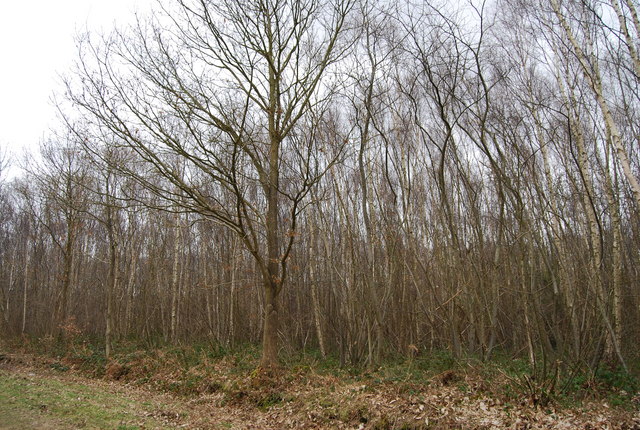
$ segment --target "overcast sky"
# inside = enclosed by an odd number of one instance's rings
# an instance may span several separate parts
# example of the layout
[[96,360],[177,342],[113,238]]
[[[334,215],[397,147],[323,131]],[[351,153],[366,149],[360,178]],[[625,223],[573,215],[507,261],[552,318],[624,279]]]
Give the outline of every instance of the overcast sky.
[[132,21],[135,11],[146,11],[155,0],[50,0],[10,1],[0,2],[0,150],[8,149],[18,156],[24,148],[35,148],[40,141],[56,123],[55,110],[51,102],[53,93],[61,88],[59,75],[68,71],[77,53],[74,39],[77,32],[108,30],[115,24],[125,24]]

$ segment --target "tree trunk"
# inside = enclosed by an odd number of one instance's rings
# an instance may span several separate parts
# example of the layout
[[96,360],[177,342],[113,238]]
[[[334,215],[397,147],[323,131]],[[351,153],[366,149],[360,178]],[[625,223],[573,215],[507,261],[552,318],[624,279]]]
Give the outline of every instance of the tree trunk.
[[[106,301],[106,316],[105,339],[105,357],[108,363],[111,357],[114,319],[113,312],[113,300],[116,289],[117,281],[117,244],[115,236],[113,221],[113,208],[111,202],[107,201],[106,209],[107,213],[107,228],[109,243],[109,278],[107,282]],[[106,192],[109,192],[108,187]]]
[[279,317],[278,294],[277,285],[273,282],[266,281],[264,286],[265,298],[263,337],[263,349],[260,367],[267,369],[278,367],[279,363],[278,356],[278,333]]
[[21,334],[25,335],[26,325],[27,301],[28,282],[29,262],[29,256],[28,249],[25,249],[25,256],[23,286],[23,302],[22,317]]
[[605,183],[605,194],[610,207],[611,216],[612,242],[612,281],[614,316],[614,324],[615,338],[618,345],[623,349],[623,339],[622,326],[623,318],[622,297],[623,269],[623,240],[621,224],[620,205],[617,196],[620,194],[618,189],[614,186],[614,182],[609,174],[609,153],[607,150],[607,169],[604,173]]
[[174,249],[171,286],[171,294],[170,339],[173,344],[177,341],[178,310],[179,302],[179,258],[181,247],[181,228],[179,215],[175,215],[174,236]]
[[126,286],[125,301],[126,299],[125,308],[125,315],[124,328],[122,332],[126,335],[129,335],[133,324],[132,317],[133,299],[134,301],[134,285],[136,278],[137,263],[138,259],[135,250],[134,244],[130,244],[130,263],[128,280]]
[[74,258],[74,250],[73,248],[75,240],[73,220],[69,220],[67,226],[68,231],[64,251],[64,269],[62,283],[59,300],[59,311],[55,329],[57,330],[62,339],[65,335],[63,327],[67,322],[68,312],[68,299],[70,286],[72,281]]
[[228,338],[228,344],[233,346],[235,343],[235,311],[236,303],[235,299],[236,293],[236,275],[237,261],[236,263],[237,255],[237,240],[238,239],[234,238],[233,243],[232,255],[230,265],[231,263],[231,284],[230,289],[229,310],[228,325],[229,323]]
[[[620,131],[611,111],[609,104],[605,99],[601,76],[598,64],[598,60],[581,48],[576,39],[560,8],[558,0],[550,0],[555,14],[564,30],[566,36],[571,44],[583,70],[583,73],[591,88],[595,96],[602,113],[608,133],[610,134],[616,156],[622,168],[625,177],[630,185],[635,202],[640,208],[640,184],[633,171],[628,153],[624,145]],[[593,46],[585,47],[593,52]]]
[[[111,241],[110,246],[110,258],[109,277],[107,285],[106,304],[106,317],[105,340],[105,356],[107,361],[109,361],[111,355],[114,320],[113,311],[113,299],[117,283],[117,245],[114,239],[110,238]],[[112,231],[108,235],[113,236]]]
[[321,312],[318,294],[318,289],[315,268],[315,258],[314,254],[316,250],[316,225],[314,221],[311,220],[309,253],[308,257],[310,261],[309,266],[309,279],[312,297],[312,301],[314,321],[320,352],[322,357],[325,358],[326,356],[325,342],[322,327]]
[[280,254],[279,195],[280,163],[280,146],[282,137],[280,133],[280,122],[281,110],[279,84],[279,77],[273,67],[269,67],[269,115],[268,119],[269,135],[268,173],[267,182],[263,184],[267,204],[266,223],[267,260],[262,269],[265,294],[265,301],[263,335],[263,352],[260,366],[264,368],[278,367],[278,328],[279,318],[277,301],[283,281],[280,268],[285,264]]

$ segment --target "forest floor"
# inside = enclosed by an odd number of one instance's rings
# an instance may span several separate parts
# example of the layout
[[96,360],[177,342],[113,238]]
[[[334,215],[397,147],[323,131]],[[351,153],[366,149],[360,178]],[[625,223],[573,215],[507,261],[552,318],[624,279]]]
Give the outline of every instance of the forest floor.
[[416,380],[414,364],[391,371],[387,368],[370,371],[337,373],[313,364],[286,364],[279,373],[267,375],[251,370],[252,360],[239,355],[193,360],[193,356],[158,350],[151,353],[132,352],[105,366],[104,371],[96,373],[75,354],[57,358],[15,352],[0,355],[0,429],[145,429],[168,428],[209,429],[539,429],[640,429],[640,409],[638,394],[612,389],[605,394],[555,397],[541,402],[542,390],[531,389],[535,384],[522,384],[505,371],[461,364]]

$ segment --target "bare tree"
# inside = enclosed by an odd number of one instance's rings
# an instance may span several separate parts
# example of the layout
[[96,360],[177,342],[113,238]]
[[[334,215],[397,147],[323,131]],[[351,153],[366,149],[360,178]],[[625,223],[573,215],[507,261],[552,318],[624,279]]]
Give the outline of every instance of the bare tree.
[[[119,33],[97,45],[87,39],[83,41],[75,81],[68,84],[70,99],[94,124],[97,133],[116,136],[121,145],[132,148],[144,164],[139,169],[126,171],[152,191],[183,210],[194,211],[226,226],[236,232],[257,263],[262,274],[265,298],[262,367],[276,366],[279,310],[278,298],[287,274],[287,261],[296,236],[297,221],[305,196],[341,152],[344,141],[320,142],[317,135],[335,94],[335,84],[327,77],[350,44],[345,38],[352,1],[261,1],[244,4],[233,1],[184,0],[174,9],[165,8],[150,21],[139,21],[135,27]],[[160,185],[142,173],[150,170],[165,178],[167,186]],[[171,157],[179,157],[184,169],[175,170]]]
[[[60,254],[61,260],[61,272],[58,277],[58,289],[55,293],[53,304],[55,308],[49,315],[55,331],[62,337],[64,333],[63,326],[69,322],[69,303],[71,291],[75,286],[78,266],[77,261],[79,240],[88,203],[86,183],[88,176],[88,167],[83,159],[83,155],[72,133],[64,133],[58,136],[54,135],[42,144],[40,149],[41,161],[27,165],[28,179],[34,183],[32,188],[27,182],[21,191],[31,208],[30,212],[47,233]],[[29,262],[25,259],[25,272],[29,266]],[[25,280],[25,298],[27,288]]]
[[13,254],[11,258],[9,255],[11,247],[8,238],[10,221],[13,210],[6,187],[4,176],[10,164],[8,157],[4,149],[0,148],[0,214],[0,245],[1,249],[0,254],[0,261],[3,261],[3,268],[8,268],[9,274],[3,273],[3,280],[7,282],[0,282],[0,332],[6,333],[9,327],[8,320],[8,291],[13,287],[14,283],[16,269],[15,265],[16,261],[17,246],[13,243]]

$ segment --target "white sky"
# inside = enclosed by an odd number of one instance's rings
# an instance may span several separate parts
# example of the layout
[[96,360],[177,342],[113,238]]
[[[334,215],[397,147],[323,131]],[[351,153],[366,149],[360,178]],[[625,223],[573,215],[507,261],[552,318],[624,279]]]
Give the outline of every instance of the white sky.
[[7,150],[18,158],[24,149],[35,148],[52,127],[56,126],[56,111],[51,101],[53,93],[61,89],[59,75],[68,72],[77,54],[74,38],[77,33],[85,31],[108,31],[116,24],[120,25],[132,22],[135,11],[147,11],[155,0],[1,0],[0,5],[0,152]]

